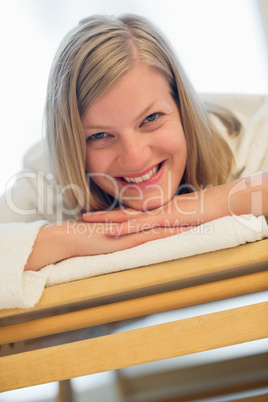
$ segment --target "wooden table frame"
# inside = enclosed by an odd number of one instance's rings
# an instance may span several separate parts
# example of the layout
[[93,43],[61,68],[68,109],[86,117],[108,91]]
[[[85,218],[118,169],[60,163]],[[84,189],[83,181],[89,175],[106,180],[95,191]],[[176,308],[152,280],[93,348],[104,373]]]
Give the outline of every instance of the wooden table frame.
[[[268,239],[233,248],[162,263],[59,285],[46,288],[38,305],[30,309],[12,309],[0,311],[0,344],[3,352],[7,346],[46,336],[50,336],[84,328],[141,317],[146,315],[257,292],[268,289]],[[54,381],[60,381],[89,374],[122,368],[130,366],[252,341],[268,337],[268,302],[260,303],[138,329],[101,336],[54,346],[38,348],[17,353],[5,353],[0,359],[0,392]]]

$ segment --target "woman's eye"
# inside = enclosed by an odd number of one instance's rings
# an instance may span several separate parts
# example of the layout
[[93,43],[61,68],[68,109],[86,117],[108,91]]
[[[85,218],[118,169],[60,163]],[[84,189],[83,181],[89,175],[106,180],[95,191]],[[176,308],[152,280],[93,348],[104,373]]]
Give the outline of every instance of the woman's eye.
[[160,113],[154,113],[152,114],[151,114],[145,118],[143,122],[146,123],[152,122],[156,120],[160,115]]
[[97,133],[93,135],[92,134],[89,138],[88,136],[88,140],[97,140],[105,138],[108,134],[107,134],[103,132],[99,132],[101,133]]

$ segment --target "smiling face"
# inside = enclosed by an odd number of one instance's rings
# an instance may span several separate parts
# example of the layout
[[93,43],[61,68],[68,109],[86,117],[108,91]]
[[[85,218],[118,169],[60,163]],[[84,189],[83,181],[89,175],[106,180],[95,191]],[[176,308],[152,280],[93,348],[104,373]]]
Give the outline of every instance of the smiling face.
[[126,206],[139,210],[150,210],[166,204],[174,195],[181,181],[185,169],[187,153],[186,143],[178,109],[173,99],[167,82],[164,76],[151,68],[141,65],[137,65],[124,74],[109,90],[92,104],[81,119],[87,145],[86,152],[86,170],[90,175],[92,179],[102,190],[111,195]]

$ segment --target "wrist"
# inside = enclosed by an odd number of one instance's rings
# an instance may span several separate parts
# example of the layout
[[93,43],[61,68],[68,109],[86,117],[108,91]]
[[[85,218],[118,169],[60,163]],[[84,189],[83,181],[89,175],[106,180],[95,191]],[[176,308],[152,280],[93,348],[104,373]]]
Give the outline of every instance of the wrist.
[[261,174],[253,175],[254,176],[242,178],[234,182],[230,183],[231,187],[228,196],[228,204],[230,215],[235,215],[252,214],[256,216],[259,216],[263,214],[263,193],[262,180],[263,178]]
[[32,251],[28,259],[24,269],[27,270],[38,270],[45,266],[55,263],[73,256],[73,250],[71,236],[69,236],[67,222],[55,224],[49,224],[41,228],[37,237]]

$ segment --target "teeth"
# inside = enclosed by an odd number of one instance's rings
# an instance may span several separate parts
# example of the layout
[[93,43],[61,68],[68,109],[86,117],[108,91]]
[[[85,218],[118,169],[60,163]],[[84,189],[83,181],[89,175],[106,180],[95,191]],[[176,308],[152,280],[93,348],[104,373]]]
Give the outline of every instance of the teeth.
[[123,179],[129,183],[140,183],[149,180],[155,173],[156,175],[157,169],[158,171],[158,166],[155,167],[145,175],[139,177],[133,178],[127,177],[123,177]]

